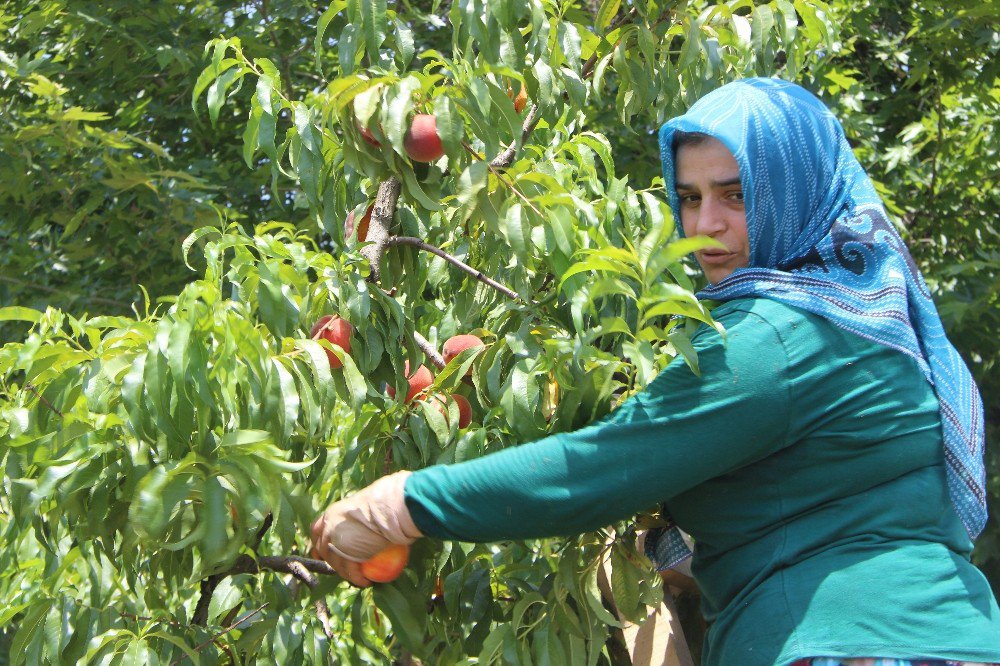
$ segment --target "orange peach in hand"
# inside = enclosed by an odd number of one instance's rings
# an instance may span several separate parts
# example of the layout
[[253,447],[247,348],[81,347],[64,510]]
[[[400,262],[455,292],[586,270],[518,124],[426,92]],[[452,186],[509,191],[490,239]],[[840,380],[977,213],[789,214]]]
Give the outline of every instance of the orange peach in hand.
[[408,545],[394,544],[387,547],[369,559],[362,563],[361,568],[362,574],[371,581],[377,583],[386,583],[395,580],[403,571],[408,561],[410,550]]

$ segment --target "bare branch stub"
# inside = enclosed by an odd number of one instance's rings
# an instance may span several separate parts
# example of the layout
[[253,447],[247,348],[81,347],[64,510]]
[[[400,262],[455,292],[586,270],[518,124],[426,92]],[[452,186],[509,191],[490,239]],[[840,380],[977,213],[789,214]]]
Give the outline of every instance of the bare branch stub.
[[396,177],[390,177],[380,184],[370,220],[367,239],[371,243],[362,248],[360,252],[369,262],[371,271],[368,281],[375,283],[380,280],[382,259],[390,236],[390,230],[401,191],[401,183]]
[[299,562],[291,561],[288,565],[290,572],[309,587],[312,588],[316,586],[318,582],[315,576]]
[[261,526],[256,533],[254,540],[253,550],[256,551],[266,533],[273,523],[273,513],[268,512]]
[[[512,142],[507,148],[489,163],[489,166],[493,168],[508,168],[514,162],[516,155],[518,143]],[[519,145],[523,145],[527,140],[540,118],[537,105],[532,105],[522,125],[522,137]]]
[[424,353],[434,366],[439,369],[444,368],[446,364],[443,357],[426,338],[418,332],[415,331],[413,336],[418,346]]
[[[255,570],[245,572],[255,572],[261,569],[265,569],[295,574],[292,568],[292,563],[299,565],[309,571],[315,573],[326,575],[337,575],[335,570],[328,564],[325,561],[297,556],[261,556],[255,564]],[[253,562],[251,558],[247,557],[247,559]]]
[[[327,639],[332,641],[335,637],[330,622],[330,614],[328,606],[322,598],[317,598],[314,603],[314,606],[317,616],[321,623],[322,628]],[[288,564],[292,574],[311,589],[317,586],[318,582],[315,576],[300,562],[293,561]]]

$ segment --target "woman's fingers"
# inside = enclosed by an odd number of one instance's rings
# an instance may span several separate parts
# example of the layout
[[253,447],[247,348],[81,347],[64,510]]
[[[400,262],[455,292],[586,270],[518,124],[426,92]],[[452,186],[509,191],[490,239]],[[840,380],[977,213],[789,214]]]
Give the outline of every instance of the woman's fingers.
[[353,585],[363,588],[371,585],[372,581],[367,578],[362,572],[362,564],[354,561],[348,560],[328,549],[325,559],[330,566],[336,571],[338,575]]
[[310,555],[317,559],[326,559],[326,548],[322,538],[323,533],[325,526],[325,513],[321,513],[317,519],[311,524],[311,542]]
[[368,587],[372,582],[362,573],[361,564],[344,558],[329,547],[329,535],[325,534],[326,526],[326,514],[324,511],[312,524],[310,528],[311,536],[311,553],[313,557],[326,561],[337,573],[341,578],[358,587]]

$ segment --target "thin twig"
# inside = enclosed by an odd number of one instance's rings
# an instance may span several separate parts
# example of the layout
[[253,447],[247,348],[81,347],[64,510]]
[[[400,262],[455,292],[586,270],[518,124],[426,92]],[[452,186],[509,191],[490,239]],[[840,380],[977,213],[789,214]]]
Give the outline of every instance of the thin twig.
[[[512,142],[506,149],[489,163],[491,167],[499,169],[506,169],[514,162],[516,155],[517,147],[518,143]],[[522,125],[522,134],[520,145],[524,145],[540,118],[537,105],[532,105]]]
[[[511,166],[515,160],[518,143],[512,142],[506,149],[489,163],[492,168],[505,169]],[[540,119],[537,105],[532,105],[522,126],[522,134],[520,145],[525,143]],[[635,17],[637,10],[633,7],[629,12],[616,18],[608,27],[607,33],[611,33]],[[583,65],[581,71],[581,78],[585,79],[591,76],[597,61],[596,51]]]
[[493,288],[514,300],[521,300],[518,294],[504,285],[492,279],[441,249],[415,237],[399,236],[393,236],[388,240],[387,245],[392,246],[404,245],[414,247],[435,254],[481,282]]
[[226,626],[233,622],[238,615],[242,607],[244,602],[240,601],[227,613],[220,624]]
[[166,624],[177,627],[184,627],[188,625],[172,620],[155,618],[148,616],[143,616],[121,611],[118,612],[121,617],[134,620],[138,622],[141,621],[153,622]]
[[[538,209],[516,186],[505,178],[492,163],[487,165],[488,169],[509,189],[541,218],[542,214]],[[463,146],[475,159],[483,159],[467,142],[463,142]]]
[[64,418],[63,413],[56,408],[38,392],[37,388],[30,382],[26,382],[25,387],[33,393],[39,400],[41,402],[61,418]]
[[[247,614],[235,622],[225,628],[194,648],[193,652],[198,653],[206,647],[211,644],[220,637],[231,631],[252,617],[260,613],[263,609],[267,607],[269,603],[264,603],[263,605]],[[172,662],[170,666],[175,666],[185,659],[186,655],[183,655]]]

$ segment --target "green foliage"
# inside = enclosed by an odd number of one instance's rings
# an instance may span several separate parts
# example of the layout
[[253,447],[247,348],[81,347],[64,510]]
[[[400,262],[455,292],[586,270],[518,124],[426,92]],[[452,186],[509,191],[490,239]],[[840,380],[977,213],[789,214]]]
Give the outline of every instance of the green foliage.
[[[19,618],[13,659],[52,656],[67,661],[106,659],[118,652],[167,655],[202,641],[204,631],[181,624],[193,611],[198,580],[228,569],[253,540],[267,513],[275,520],[263,547],[288,554],[305,546],[305,527],[326,501],[368,483],[382,473],[387,460],[408,467],[468,458],[516,442],[528,427],[540,432],[606,412],[619,384],[611,376],[629,367],[564,330],[540,310],[533,317],[548,335],[500,329],[478,367],[472,399],[484,415],[481,426],[461,433],[423,405],[405,408],[380,390],[385,382],[399,383],[400,359],[390,354],[412,335],[413,310],[365,283],[356,253],[338,261],[286,227],[271,224],[246,237],[235,226],[202,232],[188,241],[204,243],[205,275],[186,286],[165,311],[140,318],[98,317],[82,320],[56,310],[2,309],[0,317],[29,320],[34,326],[24,342],[5,345],[0,353],[5,474],[12,484],[4,497],[6,619]],[[579,640],[563,647],[599,654],[611,616],[603,609],[594,579],[604,537],[590,535],[531,548],[521,544],[436,549],[425,543],[415,554],[406,580],[375,590],[374,599],[390,620],[394,637],[415,654],[450,661],[501,646],[496,621],[509,631],[573,629]],[[271,658],[257,632],[279,641],[286,614],[300,615],[307,600],[290,595],[279,580],[238,576],[217,592],[211,615],[218,625],[236,608],[270,607],[229,636],[229,648]],[[338,312],[364,332],[339,370],[331,371],[322,345],[304,337],[313,320],[328,311]],[[618,544],[613,550],[618,604],[630,615],[657,598],[650,572]],[[560,358],[566,360],[561,400],[547,427],[541,416],[539,377],[548,377]],[[459,355],[435,380],[439,388],[456,388],[478,350]],[[371,649],[386,655],[385,637],[354,631],[363,646],[345,645],[343,658]],[[443,579],[443,607],[430,616],[420,610],[431,600],[437,578]],[[343,606],[367,603],[354,599],[372,593],[330,590]],[[309,640],[296,649],[324,652],[327,647],[313,625]],[[54,644],[46,635],[53,617],[69,632]],[[521,592],[559,606],[523,602]],[[581,311],[583,326],[590,328],[593,316]],[[497,308],[510,327],[509,308]],[[134,617],[148,618],[134,631]],[[615,334],[632,339],[626,327]]]
[[[0,151],[4,156],[0,168],[0,302],[45,308],[49,306],[127,315],[143,298],[136,284],[144,284],[153,297],[177,293],[190,278],[180,259],[180,241],[195,228],[216,223],[220,217],[255,223],[276,217],[295,219],[290,199],[264,193],[265,180],[239,162],[239,147],[231,140],[243,126],[242,98],[233,98],[234,113],[224,115],[215,126],[191,113],[188,100],[203,63],[203,45],[225,26],[256,54],[273,57],[291,78],[312,71],[308,59],[295,57],[283,45],[297,43],[311,15],[300,3],[272,1],[248,13],[243,2],[209,1],[148,3],[140,8],[126,0],[95,3],[78,0],[13,0],[0,6]],[[0,339],[16,339],[13,327],[0,328]]]

